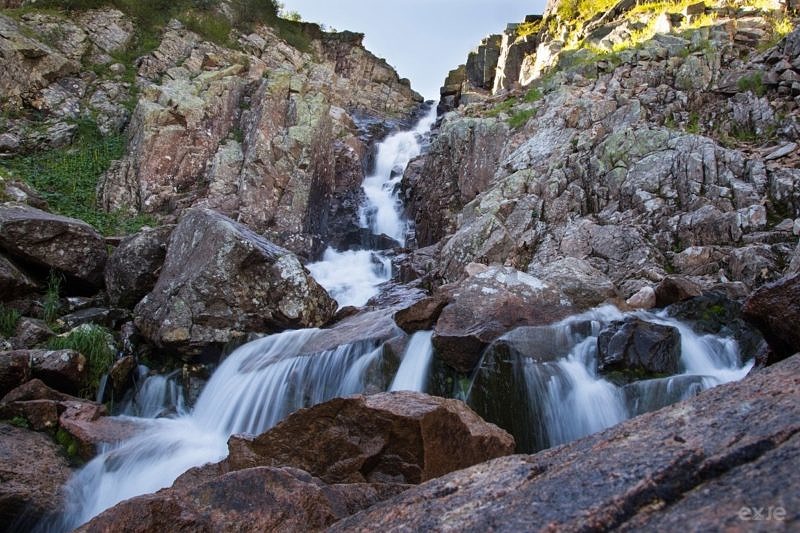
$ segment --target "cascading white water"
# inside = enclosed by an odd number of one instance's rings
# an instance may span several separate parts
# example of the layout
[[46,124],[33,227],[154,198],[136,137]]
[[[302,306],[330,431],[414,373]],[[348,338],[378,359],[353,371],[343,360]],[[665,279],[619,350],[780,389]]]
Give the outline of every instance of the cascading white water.
[[[360,225],[376,235],[386,235],[404,246],[409,226],[403,215],[403,208],[398,189],[403,172],[410,161],[421,153],[424,135],[429,131],[436,118],[436,107],[432,106],[412,130],[393,133],[377,146],[375,170],[362,184],[366,201],[360,208]],[[341,306],[361,306],[378,293],[378,286],[392,278],[390,261],[382,252],[373,250],[351,251],[339,251],[329,247],[325,252],[321,261],[307,265],[312,275]]]
[[433,355],[433,346],[431,342],[433,331],[421,331],[415,333],[411,338],[405,352],[400,366],[390,387],[390,391],[412,391],[423,392],[427,379]]
[[436,118],[436,109],[434,105],[417,124],[413,130],[398,132],[390,136],[377,146],[375,172],[366,178],[362,186],[367,200],[360,210],[361,227],[368,228],[376,235],[385,234],[404,246],[408,225],[402,215],[403,208],[398,189],[404,171],[409,162],[420,154],[422,136],[429,131]]
[[[720,384],[742,379],[752,367],[753,361],[741,364],[736,340],[709,335],[699,335],[689,326],[663,314],[640,312],[624,314],[613,306],[606,306],[572,317],[552,326],[554,336],[566,339],[573,347],[566,356],[554,362],[537,363],[531,359],[523,359],[522,365],[526,394],[531,407],[530,438],[540,448],[559,445],[612,426],[632,416],[656,409],[688,397],[700,391]],[[616,385],[597,374],[597,339],[604,326],[631,316],[650,322],[678,328],[681,341],[681,374],[667,378],[638,381],[623,387]],[[588,336],[580,334],[574,325],[591,321],[591,332]]]
[[146,366],[140,365],[138,371],[137,385],[130,395],[123,399],[119,412],[122,415],[145,418],[157,418],[171,414],[182,415],[186,414],[185,403],[181,387],[176,380],[178,371],[165,375],[149,375],[149,370]]
[[[227,438],[234,433],[258,434],[273,426],[291,412],[337,397],[365,391],[370,367],[380,359],[381,347],[377,342],[365,341],[314,354],[304,354],[306,344],[325,332],[316,328],[286,332],[256,340],[234,351],[216,371],[202,393],[192,413],[184,416],[151,420],[135,419],[146,427],[138,435],[100,454],[83,468],[66,486],[67,507],[57,523],[43,524],[41,529],[59,531],[71,530],[122,500],[170,486],[178,476],[190,468],[222,460],[227,454]],[[157,393],[151,397],[155,406]],[[155,408],[143,412],[154,413]]]

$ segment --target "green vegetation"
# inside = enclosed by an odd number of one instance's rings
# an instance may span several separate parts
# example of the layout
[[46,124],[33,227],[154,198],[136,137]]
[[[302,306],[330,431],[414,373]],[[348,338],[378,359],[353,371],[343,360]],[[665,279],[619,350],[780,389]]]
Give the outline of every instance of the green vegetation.
[[528,90],[524,97],[524,101],[528,103],[533,103],[542,99],[544,94],[540,87],[536,86]]
[[197,12],[181,15],[179,18],[186,28],[202,36],[208,40],[221,46],[232,47],[234,44],[231,39],[231,35],[232,27],[229,21],[225,18],[209,12]]
[[84,396],[89,397],[96,391],[102,376],[107,373],[114,361],[113,338],[109,330],[100,326],[92,324],[86,324],[71,331],[65,335],[54,337],[48,341],[48,348],[56,350],[71,349],[80,353],[87,359],[87,378],[82,392]]
[[48,279],[48,286],[43,301],[43,318],[49,325],[53,326],[58,318],[60,311],[60,291],[62,279],[60,275],[51,270]]
[[11,337],[15,334],[16,327],[22,315],[15,309],[7,308],[2,304],[0,304],[0,336],[7,337]]
[[9,424],[16,427],[24,429],[30,429],[31,427],[30,422],[24,417],[20,415],[16,415],[8,421]]
[[67,431],[60,427],[56,432],[55,437],[56,442],[63,447],[68,457],[73,460],[77,458],[79,450],[78,443]]
[[531,117],[535,115],[536,111],[535,109],[528,109],[526,110],[522,110],[515,113],[508,119],[508,123],[511,127],[515,129],[524,126],[528,122]]
[[112,161],[121,158],[125,148],[125,139],[120,135],[103,137],[92,121],[78,122],[78,130],[74,142],[68,147],[17,157],[0,162],[0,168],[9,174],[28,183],[42,194],[53,212],[85,221],[104,234],[128,233],[137,231],[141,226],[154,223],[153,217],[146,215],[130,217],[118,212],[108,214],[98,206],[96,200],[96,189],[99,177],[109,168]]
[[746,76],[740,79],[737,84],[738,91],[747,92],[751,92],[759,97],[766,95],[766,88],[763,82],[763,77],[761,73],[755,73],[749,76]]
[[510,98],[496,105],[486,113],[487,116],[492,117],[496,117],[504,113],[508,113],[518,102],[516,98]]

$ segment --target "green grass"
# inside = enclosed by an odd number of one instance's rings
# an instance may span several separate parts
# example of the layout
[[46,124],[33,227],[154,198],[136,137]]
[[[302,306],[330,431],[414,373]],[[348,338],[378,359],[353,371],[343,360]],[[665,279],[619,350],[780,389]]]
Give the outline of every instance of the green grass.
[[43,309],[43,318],[49,325],[54,326],[60,314],[60,291],[62,279],[56,272],[51,270],[48,279],[48,286],[42,303]]
[[82,393],[83,397],[91,397],[96,391],[102,376],[107,373],[114,361],[113,338],[109,330],[100,326],[92,324],[86,324],[71,331],[65,335],[54,337],[47,343],[48,348],[54,350],[71,349],[80,353],[87,359],[87,375]]
[[7,308],[2,304],[0,304],[0,336],[8,338],[14,335],[17,325],[22,315],[15,309]]
[[122,135],[103,137],[92,122],[80,122],[76,138],[70,146],[0,161],[0,167],[8,174],[28,183],[37,190],[48,203],[53,212],[85,221],[106,235],[135,232],[144,225],[154,224],[153,216],[145,215],[129,217],[119,213],[108,213],[98,206],[96,199],[96,189],[99,177],[109,168],[111,162],[122,157],[126,142]]
[[543,91],[538,87],[534,87],[527,91],[524,97],[524,101],[528,103],[532,103],[538,101],[542,99],[544,95]]
[[751,92],[759,97],[766,95],[766,88],[763,82],[763,78],[761,73],[755,73],[749,76],[746,76],[740,79],[737,84],[737,88],[742,92]]
[[231,39],[232,26],[228,20],[220,16],[213,13],[203,12],[186,13],[178,18],[184,25],[188,29],[202,36],[209,41],[224,47],[233,47],[234,43]]
[[528,110],[522,110],[513,114],[508,120],[508,124],[515,129],[524,126],[537,111],[534,109],[530,109]]
[[486,115],[490,117],[496,117],[503,113],[509,112],[518,102],[516,98],[510,98],[494,106],[493,108],[486,112]]

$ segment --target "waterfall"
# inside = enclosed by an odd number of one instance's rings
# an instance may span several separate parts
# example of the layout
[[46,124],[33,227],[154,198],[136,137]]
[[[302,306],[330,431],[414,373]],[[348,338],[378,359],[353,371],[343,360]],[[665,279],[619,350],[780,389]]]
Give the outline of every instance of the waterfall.
[[406,349],[400,366],[390,388],[391,392],[403,390],[424,392],[433,354],[433,346],[431,342],[433,331],[421,331],[413,335]]
[[[585,313],[574,316],[554,325],[508,333],[505,337],[511,341],[520,336],[527,336],[540,342],[524,344],[516,342],[510,354],[494,354],[487,350],[481,365],[475,372],[467,401],[484,417],[501,425],[514,434],[520,451],[531,452],[565,443],[612,426],[630,417],[660,408],[717,385],[744,378],[753,365],[752,361],[742,365],[737,343],[733,339],[698,334],[689,326],[662,313],[638,312],[625,314],[611,306],[605,306]],[[621,385],[613,383],[597,372],[597,341],[601,330],[612,322],[627,318],[638,318],[648,322],[677,328],[680,334],[680,361],[681,373],[675,376],[643,380]]]
[[[41,528],[62,531],[71,530],[108,508],[126,499],[170,486],[178,476],[190,468],[222,460],[227,456],[227,440],[232,434],[243,433],[258,434],[270,428],[291,412],[338,397],[363,392],[368,388],[372,367],[380,361],[381,344],[373,341],[361,341],[317,353],[306,353],[303,348],[318,336],[326,334],[324,330],[309,329],[285,332],[260,339],[238,348],[222,363],[204,389],[192,413],[173,418],[139,419],[146,427],[137,436],[101,453],[70,480],[66,487],[67,507],[58,524],[46,524]],[[168,390],[150,377],[151,390],[145,395],[153,401],[141,414],[157,414],[156,401],[164,398],[155,389]],[[385,385],[377,381],[374,388],[383,389]]]
[[180,371],[175,371],[167,375],[149,375],[150,370],[145,365],[141,365],[137,369],[138,373],[134,390],[130,391],[121,402],[119,414],[135,417],[148,418],[156,418],[172,414],[182,415],[187,413],[182,389],[176,380]]
[[[430,129],[436,118],[436,107],[432,106],[411,131],[403,131],[392,134],[378,145],[374,172],[365,179],[362,185],[366,201],[360,208],[359,214],[361,227],[369,229],[375,235],[386,235],[401,245],[405,245],[409,224],[403,215],[403,206],[399,194],[399,186],[404,170],[410,161],[421,153],[424,136]],[[361,306],[378,293],[378,286],[392,278],[390,259],[382,252],[373,250],[339,251],[330,247],[325,251],[321,261],[306,265],[312,275],[341,306]]]

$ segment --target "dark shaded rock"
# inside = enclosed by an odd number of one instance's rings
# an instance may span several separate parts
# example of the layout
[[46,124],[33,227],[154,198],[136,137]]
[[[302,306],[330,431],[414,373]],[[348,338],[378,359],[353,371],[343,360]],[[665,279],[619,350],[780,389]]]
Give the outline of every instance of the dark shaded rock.
[[556,289],[534,277],[507,267],[492,267],[465,280],[451,290],[451,302],[442,311],[434,329],[433,343],[438,356],[455,370],[466,373],[473,369],[485,347],[492,341],[513,328],[526,325],[532,326],[553,323],[567,316],[573,310]]
[[772,351],[773,355],[770,361],[772,363],[787,357],[800,349],[800,282],[800,274],[796,274],[763,286],[754,292],[746,301],[742,310],[744,318],[753,324],[762,332]]
[[115,361],[108,373],[108,385],[113,392],[119,397],[123,392],[133,384],[133,375],[134,371],[137,367],[137,363],[135,357],[131,355],[127,355]]
[[12,346],[16,349],[30,349],[43,342],[55,335],[45,321],[27,317],[22,317],[19,321],[11,341]]
[[168,241],[174,226],[164,226],[154,229],[144,230],[123,240],[110,256],[104,273],[109,302],[114,306],[132,308],[148,293],[152,290],[158,280],[158,276],[165,259]]
[[448,299],[445,295],[437,294],[414,303],[410,306],[396,312],[393,317],[399,327],[409,334],[423,330],[430,330],[439,317],[443,308],[447,305]]
[[177,481],[175,487],[125,501],[99,515],[76,531],[83,532],[137,532],[171,530],[176,531],[235,531],[244,532],[283,531],[318,531],[338,520],[396,494],[407,487],[400,485],[343,484],[329,486],[305,472],[292,468],[257,467],[228,473],[185,486],[180,486]]
[[103,271],[107,258],[106,246],[102,236],[89,225],[79,220],[52,214],[21,204],[6,203],[0,206],[0,247],[15,257],[42,267],[55,269],[64,273],[79,281],[99,288],[103,283]]
[[490,458],[512,453],[514,446],[513,438],[504,431],[482,420],[462,402],[411,392],[393,392],[364,397],[358,396],[337,399],[296,412],[269,431],[257,437],[233,436],[229,442],[230,454],[226,462],[231,470],[261,466],[292,466],[301,468],[329,483],[348,483],[361,482],[418,483]]
[[89,307],[60,317],[60,321],[63,322],[66,329],[73,329],[85,324],[97,324],[112,329],[116,329],[123,323],[130,319],[130,312],[125,309],[96,307]]
[[6,301],[24,294],[36,291],[39,287],[37,283],[27,274],[11,261],[0,253],[0,301]]
[[678,302],[679,302],[702,295],[702,288],[697,284],[685,277],[681,276],[667,276],[655,287],[656,307],[662,308]]
[[605,374],[620,372],[633,379],[644,374],[674,374],[678,372],[680,357],[680,333],[676,328],[652,323],[637,319],[612,322],[599,336],[597,341],[598,357],[598,371]]
[[[740,382],[719,386],[673,406],[632,419],[594,435],[532,456],[522,455],[500,458],[431,481],[335,524],[330,531],[359,532],[389,530],[428,531],[455,529],[465,531],[510,531],[645,530],[664,531],[696,524],[709,529],[747,530],[759,524],[792,530],[800,524],[800,488],[793,468],[800,456],[800,354]],[[771,506],[787,510],[783,521],[773,524],[741,520],[740,509],[765,509]]]
[[15,388],[29,380],[31,375],[29,359],[27,353],[18,351],[0,352],[0,396],[3,396]]
[[31,374],[33,378],[39,379],[47,385],[59,391],[71,394],[78,394],[85,382],[88,370],[86,358],[75,350],[30,350],[25,352],[29,359],[31,367]]
[[756,328],[744,320],[742,313],[742,303],[738,299],[740,295],[736,288],[738,284],[730,284],[719,289],[716,288],[697,297],[670,305],[666,310],[668,315],[682,321],[691,323],[693,330],[698,333],[705,334],[709,333],[723,336],[732,337],[738,342],[743,361],[754,357],[759,351],[763,338]]
[[228,218],[209,209],[190,209],[172,233],[162,272],[154,289],[135,307],[136,324],[144,336],[159,346],[175,350],[186,355],[197,355],[210,349],[214,350],[231,341],[244,338],[247,332],[272,332],[283,329],[318,326],[329,321],[338,306],[316,282],[295,256]]
[[43,516],[61,507],[60,490],[72,474],[68,463],[58,446],[46,435],[0,423],[0,504],[0,523],[5,528],[23,530],[29,529]]

